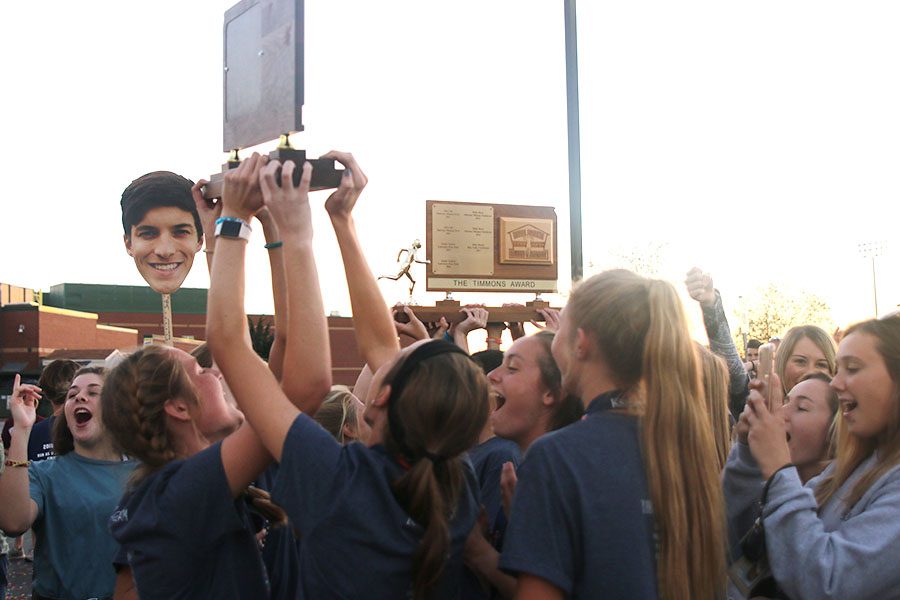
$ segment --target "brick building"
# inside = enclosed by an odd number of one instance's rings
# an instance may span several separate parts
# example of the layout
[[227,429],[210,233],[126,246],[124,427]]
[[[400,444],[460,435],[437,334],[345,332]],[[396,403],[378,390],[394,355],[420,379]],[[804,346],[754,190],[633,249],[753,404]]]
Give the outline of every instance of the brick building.
[[[163,335],[160,296],[148,287],[65,283],[53,286],[46,293],[0,283],[0,416],[5,416],[5,395],[10,393],[15,372],[21,373],[29,380],[37,379],[43,365],[56,358],[69,358],[83,363],[94,362],[116,350],[126,350]],[[172,295],[173,331],[175,338],[183,338],[183,346],[188,350],[192,340],[204,340],[205,332],[207,289],[183,288]],[[346,317],[328,317],[332,358],[333,380],[335,384],[353,385],[362,366],[362,360],[358,353],[351,319]],[[250,315],[251,320],[271,323],[272,315]]]

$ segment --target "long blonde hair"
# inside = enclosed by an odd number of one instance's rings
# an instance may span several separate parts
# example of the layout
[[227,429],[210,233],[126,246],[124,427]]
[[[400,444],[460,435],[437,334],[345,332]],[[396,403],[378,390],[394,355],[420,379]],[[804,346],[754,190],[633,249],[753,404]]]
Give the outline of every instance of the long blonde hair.
[[729,374],[727,366],[724,360],[700,344],[695,343],[701,368],[707,412],[710,419],[712,431],[716,447],[719,469],[723,469],[731,446],[731,432],[728,388],[729,384]]
[[614,270],[599,274],[582,283],[573,291],[566,309],[575,327],[580,328],[594,340],[603,360],[628,395],[633,410],[640,418],[642,451],[659,541],[657,568],[659,595],[668,600],[693,600],[719,598],[725,590],[725,560],[726,546],[724,506],[715,445],[706,408],[698,363],[681,304],[673,287],[666,282],[646,279],[624,270]]
[[877,341],[877,350],[884,362],[893,384],[894,401],[884,439],[886,443],[879,447],[877,439],[862,439],[849,433],[841,421],[838,425],[837,456],[835,460],[835,469],[820,482],[815,492],[816,499],[820,507],[825,505],[862,463],[878,450],[878,461],[859,478],[843,501],[847,509],[852,508],[876,481],[888,471],[900,463],[900,314],[877,319],[868,320],[851,326],[844,334],[844,338],[854,333],[863,333],[873,336]]

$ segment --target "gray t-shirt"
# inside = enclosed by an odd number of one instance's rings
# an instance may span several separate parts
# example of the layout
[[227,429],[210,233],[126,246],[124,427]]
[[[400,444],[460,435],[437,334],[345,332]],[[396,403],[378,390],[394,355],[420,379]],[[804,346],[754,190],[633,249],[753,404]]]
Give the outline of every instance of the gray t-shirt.
[[34,581],[34,590],[40,595],[62,600],[111,597],[116,579],[113,563],[118,547],[108,530],[107,522],[123,492],[126,482],[136,464],[132,461],[103,461],[86,458],[73,451],[55,459],[34,463],[29,467],[30,497],[37,505],[38,513],[33,528],[36,537],[34,563],[37,575]]

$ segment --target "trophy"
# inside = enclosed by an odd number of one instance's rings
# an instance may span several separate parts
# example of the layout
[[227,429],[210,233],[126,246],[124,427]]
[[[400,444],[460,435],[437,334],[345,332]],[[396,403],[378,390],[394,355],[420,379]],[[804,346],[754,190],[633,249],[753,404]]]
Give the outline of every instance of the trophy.
[[[240,149],[279,139],[279,145],[268,157],[279,162],[291,160],[300,167],[307,161],[313,165],[311,190],[338,188],[343,172],[330,159],[308,159],[305,150],[292,147],[288,135],[303,130],[302,115],[304,92],[304,0],[243,0],[225,12],[224,32],[223,151],[229,155],[220,172],[211,176],[201,192],[209,204],[222,197],[225,173],[240,165]],[[162,296],[164,339],[166,344],[173,344],[171,294],[179,289],[190,270],[196,253],[200,250],[204,234],[191,192],[192,181],[171,172],[157,171],[138,178],[126,188],[121,200],[125,247],[145,281]],[[298,184],[303,169],[294,170],[294,185]]]
[[[426,205],[426,261],[416,260],[414,251],[407,251],[410,257],[397,277],[386,278],[396,280],[405,275],[412,281],[408,271],[414,260],[426,264],[426,291],[444,291],[447,296],[433,307],[415,306],[414,313],[422,321],[438,321],[442,316],[450,324],[463,320],[460,302],[451,297],[452,292],[481,292],[534,293],[536,297],[522,306],[485,307],[489,313],[487,328],[489,338],[498,340],[507,322],[544,321],[538,310],[551,307],[540,295],[557,291],[557,222],[555,210],[550,207],[427,200]],[[403,312],[396,314],[397,319],[405,322],[407,318]]]
[[[409,248],[404,248],[399,251],[396,260],[401,266],[397,274],[393,276],[379,276],[378,279],[388,279],[393,281],[397,281],[402,277],[406,277],[409,281],[409,303],[412,304],[413,292],[417,281],[411,275],[410,270],[414,264],[430,264],[429,260],[421,260],[417,258],[417,254],[422,246],[420,241],[416,238]],[[405,253],[406,257],[401,264],[401,258]]]
[[[291,147],[289,134],[303,131],[302,114],[304,99],[304,0],[243,0],[226,11],[224,19],[224,53],[223,152],[230,154],[220,173],[212,174],[203,190],[204,199],[211,200],[221,198],[225,172],[240,165],[240,149],[279,139],[278,147],[269,154],[269,158],[281,162],[292,160],[299,167],[308,160],[313,166],[311,190],[320,190],[338,187],[343,173],[331,159],[309,159],[305,150]],[[294,185],[299,184],[302,169],[294,170]]]

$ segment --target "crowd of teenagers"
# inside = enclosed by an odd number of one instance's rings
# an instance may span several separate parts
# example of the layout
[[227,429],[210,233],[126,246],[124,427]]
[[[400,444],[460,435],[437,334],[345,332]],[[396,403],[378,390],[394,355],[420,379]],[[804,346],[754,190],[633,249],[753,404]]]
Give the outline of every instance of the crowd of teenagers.
[[[752,342],[740,357],[711,277],[696,268],[687,273],[686,289],[702,311],[709,346],[692,341],[680,296],[671,284],[616,269],[577,284],[561,312],[543,310],[544,330],[527,336],[520,324],[509,324],[515,341],[508,349],[468,353],[466,335],[490,319],[485,308],[469,307],[455,324],[428,328],[409,307],[387,307],[357,237],[353,209],[368,180],[350,153],[326,154],[346,167],[340,185],[324,202],[342,255],[363,371],[352,389],[332,385],[329,336],[313,252],[309,165],[280,164],[254,154],[226,176],[223,199],[209,204],[196,184],[162,171],[133,182],[123,220],[127,246],[187,246],[204,245],[210,273],[205,344],[193,352],[147,344],[103,369],[60,362],[47,367],[37,386],[16,378],[11,400],[12,425],[0,482],[0,527],[11,536],[34,531],[34,598],[55,600],[208,598],[545,599],[561,598],[698,600],[731,598],[900,599],[900,314],[853,324],[837,340],[816,326],[800,324],[786,332],[768,369],[768,347]],[[271,268],[276,332],[267,363],[252,349],[244,309],[246,231],[259,223],[264,230]],[[49,398],[54,416],[37,423],[39,409]]]

